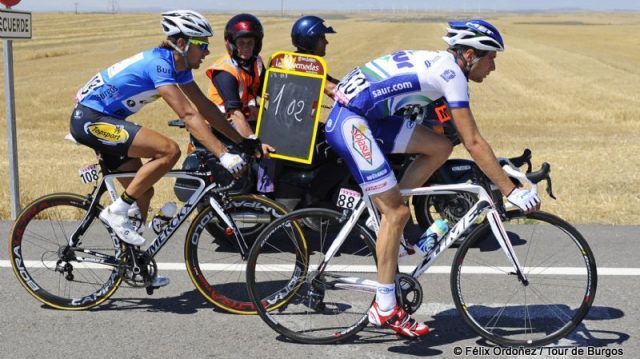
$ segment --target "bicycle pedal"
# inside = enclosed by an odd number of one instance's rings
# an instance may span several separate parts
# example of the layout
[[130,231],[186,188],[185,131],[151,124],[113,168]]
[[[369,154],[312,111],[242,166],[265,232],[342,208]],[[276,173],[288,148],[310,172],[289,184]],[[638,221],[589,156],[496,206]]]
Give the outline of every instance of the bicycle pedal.
[[150,286],[146,287],[146,292],[148,295],[152,295],[154,294],[154,290],[158,288],[159,287],[155,287]]

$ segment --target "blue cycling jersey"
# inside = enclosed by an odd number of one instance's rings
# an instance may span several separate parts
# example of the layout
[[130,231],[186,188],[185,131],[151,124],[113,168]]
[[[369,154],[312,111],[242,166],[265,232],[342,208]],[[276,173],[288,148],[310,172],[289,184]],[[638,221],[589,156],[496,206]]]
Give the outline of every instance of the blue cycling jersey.
[[98,73],[83,87],[76,94],[77,101],[81,104],[104,114],[121,119],[125,118],[137,112],[146,104],[154,101],[159,97],[157,88],[166,85],[180,85],[189,83],[193,81],[191,70],[181,71],[176,71],[172,50],[160,48],[153,48],[121,61]]

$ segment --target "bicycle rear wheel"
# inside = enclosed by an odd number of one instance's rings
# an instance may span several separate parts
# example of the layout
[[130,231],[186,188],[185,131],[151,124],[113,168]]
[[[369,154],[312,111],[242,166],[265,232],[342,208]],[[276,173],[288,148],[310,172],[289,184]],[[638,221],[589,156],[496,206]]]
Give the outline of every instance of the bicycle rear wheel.
[[116,262],[121,252],[118,243],[114,242],[105,226],[96,217],[75,247],[69,247],[68,243],[71,235],[77,229],[89,206],[87,198],[76,194],[66,193],[56,193],[39,198],[29,205],[20,213],[13,226],[9,238],[10,260],[15,274],[22,285],[30,294],[43,303],[54,308],[66,310],[83,310],[99,305],[111,296],[121,284],[122,278]]
[[485,229],[489,224],[485,222],[473,232],[456,253],[452,267],[451,288],[455,304],[464,321],[481,337],[503,346],[541,346],[557,341],[575,329],[589,311],[595,297],[597,282],[597,272],[593,253],[584,238],[573,226],[556,216],[542,212],[535,212],[527,215],[513,214],[503,223],[514,250],[527,278],[528,283],[521,283],[492,232]]
[[[230,201],[225,210],[227,214],[231,216],[247,243],[241,244],[237,242],[235,236],[226,234],[226,227],[210,206],[203,207],[192,223],[188,231],[185,243],[185,258],[189,276],[198,290],[206,299],[217,307],[225,311],[237,314],[255,314],[256,310],[248,296],[246,282],[246,259],[251,245],[257,235],[255,231],[287,213],[285,209],[277,203],[263,196],[251,195],[230,196]],[[241,253],[240,246],[244,249],[244,258]]]
[[359,331],[368,323],[367,314],[375,296],[375,288],[364,288],[362,280],[375,281],[377,272],[374,241],[368,231],[359,225],[355,226],[348,237],[324,269],[319,271],[319,267],[335,237],[348,219],[339,212],[323,209],[303,209],[288,214],[268,226],[258,238],[251,250],[247,268],[247,282],[250,298],[256,306],[261,317],[268,325],[279,333],[295,341],[314,344],[338,342],[347,339]]

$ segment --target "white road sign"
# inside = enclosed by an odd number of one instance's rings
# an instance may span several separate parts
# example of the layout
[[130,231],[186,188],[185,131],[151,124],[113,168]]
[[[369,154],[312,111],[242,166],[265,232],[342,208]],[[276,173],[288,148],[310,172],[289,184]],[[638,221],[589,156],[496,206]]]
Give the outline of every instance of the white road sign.
[[22,12],[10,10],[0,10],[0,38],[5,39],[31,39],[32,35],[32,18],[30,12]]

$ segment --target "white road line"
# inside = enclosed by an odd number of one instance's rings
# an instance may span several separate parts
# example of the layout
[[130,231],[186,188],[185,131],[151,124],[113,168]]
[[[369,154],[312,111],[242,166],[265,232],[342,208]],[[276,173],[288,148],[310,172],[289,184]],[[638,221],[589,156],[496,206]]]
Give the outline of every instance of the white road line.
[[[528,273],[533,275],[541,273],[555,275],[567,275],[586,274],[585,270],[581,268],[569,267],[554,267],[552,268],[529,268]],[[630,268],[598,267],[598,276],[640,276],[640,268]],[[347,266],[329,266],[329,271],[348,272],[352,272],[375,273],[376,269],[371,265],[351,265]],[[245,264],[201,264],[201,270],[232,271],[245,271]],[[496,267],[492,268],[482,267],[468,267],[466,272],[476,274],[500,274],[511,271],[511,267]],[[293,267],[289,265],[259,265],[257,271],[290,271]],[[162,270],[169,270],[184,271],[186,268],[184,263],[158,263],[158,268]],[[54,262],[26,261],[25,266],[36,268],[47,267],[51,268],[55,266]],[[450,274],[450,266],[433,266],[426,272],[430,274]],[[0,268],[8,268],[11,266],[9,260],[0,260]],[[400,271],[407,273],[413,271],[413,266],[401,266]],[[84,266],[91,268],[105,268],[96,264],[85,263]]]

